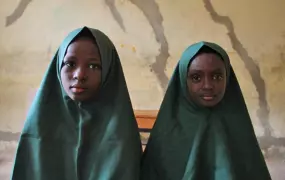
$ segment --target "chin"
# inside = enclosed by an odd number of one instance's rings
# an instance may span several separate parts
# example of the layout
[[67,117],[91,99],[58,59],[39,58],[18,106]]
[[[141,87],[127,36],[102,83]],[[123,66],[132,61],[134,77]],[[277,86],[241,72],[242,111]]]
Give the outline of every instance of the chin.
[[84,102],[90,100],[88,98],[84,98],[80,97],[81,98],[78,97],[73,98],[74,101],[79,102]]
[[75,101],[80,102],[89,102],[96,101],[96,97],[94,96],[89,97],[91,96],[76,96],[72,99]]
[[86,101],[87,98],[83,97],[84,96],[80,96],[74,95],[73,94],[69,96],[71,100],[72,99],[74,101],[79,102]]
[[208,102],[202,102],[201,105],[205,107],[213,107],[217,105],[218,103],[219,102],[210,101]]

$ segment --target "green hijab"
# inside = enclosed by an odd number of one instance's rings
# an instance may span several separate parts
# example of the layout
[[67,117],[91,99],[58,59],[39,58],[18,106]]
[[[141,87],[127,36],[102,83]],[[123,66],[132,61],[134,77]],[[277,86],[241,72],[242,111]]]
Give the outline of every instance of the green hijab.
[[[30,110],[23,129],[16,154],[12,178],[14,180],[134,180],[139,179],[140,160],[142,151],[138,128],[133,111],[127,87],[119,57],[113,44],[109,38],[98,30],[85,27],[72,31],[65,39],[56,53],[46,73]],[[77,103],[69,98],[63,89],[61,84],[60,73],[64,56],[68,46],[75,38],[87,32],[88,32],[97,43],[101,57],[102,65],[102,78],[98,100],[93,102],[83,103]]]
[[[214,43],[204,42],[200,42],[188,47],[183,54],[177,66],[169,83],[168,88],[160,108],[157,119],[153,128],[142,160],[141,179],[144,180],[270,180],[270,175],[257,141],[247,108],[235,74],[230,64],[228,55],[223,49]],[[227,76],[227,84],[226,91],[221,103],[213,108],[199,107],[189,100],[187,86],[187,75],[188,67],[194,57],[203,47],[207,47],[213,50],[222,57],[226,68]]]

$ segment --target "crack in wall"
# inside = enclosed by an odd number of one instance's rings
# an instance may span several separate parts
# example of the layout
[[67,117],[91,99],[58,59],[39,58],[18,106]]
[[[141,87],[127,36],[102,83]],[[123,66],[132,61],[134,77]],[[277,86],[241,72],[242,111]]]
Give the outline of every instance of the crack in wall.
[[252,80],[255,86],[259,96],[259,108],[257,112],[257,115],[260,121],[262,126],[264,129],[264,136],[267,137],[272,137],[272,129],[269,123],[269,110],[267,101],[266,96],[266,89],[265,82],[261,75],[259,66],[254,62],[253,58],[249,56],[249,54],[241,42],[238,38],[235,32],[234,26],[232,20],[227,16],[222,16],[217,13],[214,8],[211,2],[211,0],[202,0],[204,1],[204,5],[206,9],[209,13],[213,21],[226,27],[228,31],[228,35],[230,39],[233,48],[238,54],[243,61],[247,70],[249,71]]
[[7,27],[13,24],[21,17],[32,0],[21,0],[17,7],[15,9],[12,14],[6,17],[6,24],[5,26]]
[[126,29],[124,24],[123,19],[118,10],[115,4],[115,0],[105,0],[105,3],[109,8],[113,17],[115,20],[119,25],[124,32],[126,32]]

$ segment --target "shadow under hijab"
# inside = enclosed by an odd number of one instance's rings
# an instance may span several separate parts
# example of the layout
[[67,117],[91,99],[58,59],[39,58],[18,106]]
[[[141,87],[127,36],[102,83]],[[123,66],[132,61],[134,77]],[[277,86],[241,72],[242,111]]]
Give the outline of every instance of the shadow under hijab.
[[[173,74],[159,111],[157,119],[153,128],[145,151],[142,159],[141,180],[232,180],[267,180],[271,179],[265,162],[257,141],[247,108],[235,74],[230,64],[228,55],[221,47],[213,43],[205,42],[200,42],[188,47],[183,54]],[[189,98],[187,87],[187,77],[188,65],[204,46],[213,50],[222,57],[227,70],[227,85],[225,94],[223,99],[216,107],[212,108],[199,107],[192,102]]]
[[[119,57],[113,44],[107,36],[98,30],[84,27],[73,31],[64,40],[54,57],[46,73],[27,117],[20,139],[15,159],[12,180],[124,180],[135,180],[139,178],[139,172],[140,160],[142,151],[138,129]],[[60,75],[60,71],[65,53],[69,44],[76,38],[84,34],[88,34],[95,40],[100,52],[102,64],[102,79],[98,98],[95,102],[81,103],[76,103],[68,97],[61,85]]]

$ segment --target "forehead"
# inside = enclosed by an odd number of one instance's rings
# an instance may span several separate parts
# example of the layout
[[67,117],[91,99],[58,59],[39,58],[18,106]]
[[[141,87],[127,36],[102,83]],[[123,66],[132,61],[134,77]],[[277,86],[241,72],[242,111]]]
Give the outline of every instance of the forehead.
[[96,42],[89,38],[79,38],[72,42],[68,47],[64,58],[67,59],[71,59],[76,60],[80,62],[84,62],[95,61],[101,62],[101,58],[98,47],[97,48]]
[[98,48],[97,43],[96,45],[95,41],[90,38],[85,38],[85,37],[83,38],[79,38],[75,40],[71,43],[70,44],[68,47],[67,51],[74,50],[97,50]]
[[225,66],[223,61],[217,54],[213,53],[203,53],[199,54],[194,58],[189,66],[189,71],[192,70],[209,71],[213,71],[218,69],[225,70]]

